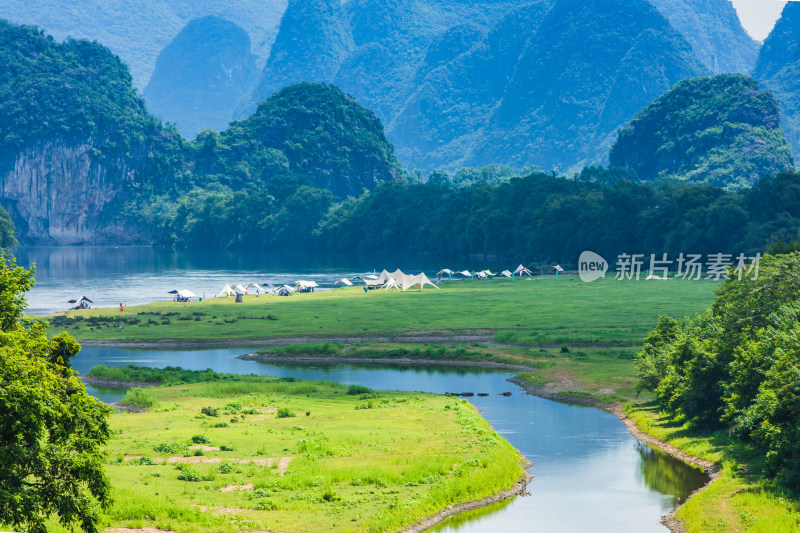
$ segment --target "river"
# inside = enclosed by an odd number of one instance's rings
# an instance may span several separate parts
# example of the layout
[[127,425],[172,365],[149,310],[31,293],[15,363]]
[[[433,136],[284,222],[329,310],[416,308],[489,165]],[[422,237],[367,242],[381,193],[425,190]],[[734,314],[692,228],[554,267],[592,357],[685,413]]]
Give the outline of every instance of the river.
[[[487,392],[490,396],[469,398],[491,424],[535,465],[529,470],[535,477],[528,487],[531,496],[452,518],[437,527],[434,531],[468,533],[503,531],[623,533],[667,532],[659,519],[708,479],[702,472],[634,439],[614,415],[595,408],[567,405],[527,395],[517,386],[507,381],[511,373],[468,368],[436,367],[392,367],[373,365],[306,366],[265,364],[235,359],[244,349],[216,350],[133,350],[87,346],[73,361],[74,367],[84,375],[95,365],[181,366],[188,369],[212,369],[219,372],[266,375],[367,385],[372,388],[432,392]],[[124,391],[89,386],[89,391],[105,401],[116,401]],[[499,396],[504,391],[512,391],[511,397]]]

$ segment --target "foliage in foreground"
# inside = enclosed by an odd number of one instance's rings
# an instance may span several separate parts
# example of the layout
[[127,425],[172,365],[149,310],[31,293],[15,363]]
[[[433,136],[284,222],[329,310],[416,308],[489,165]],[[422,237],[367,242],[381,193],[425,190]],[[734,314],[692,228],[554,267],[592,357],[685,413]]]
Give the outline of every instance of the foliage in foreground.
[[656,328],[648,337],[636,361],[640,389],[653,391],[662,407],[698,428],[726,428],[743,441],[751,443],[766,454],[764,474],[793,490],[800,490],[800,304],[800,253],[765,257],[757,280],[733,278],[721,286],[712,308],[692,320],[681,321],[662,316]]
[[111,409],[86,393],[84,386],[70,366],[69,359],[80,351],[78,343],[66,333],[47,339],[47,324],[23,319],[25,293],[33,286],[33,270],[27,271],[3,260],[0,264],[0,481],[0,523],[33,532],[46,531],[45,522],[53,514],[66,527],[77,526],[88,532],[96,532],[100,508],[109,505],[109,484],[104,472],[102,448],[110,436],[107,419]]

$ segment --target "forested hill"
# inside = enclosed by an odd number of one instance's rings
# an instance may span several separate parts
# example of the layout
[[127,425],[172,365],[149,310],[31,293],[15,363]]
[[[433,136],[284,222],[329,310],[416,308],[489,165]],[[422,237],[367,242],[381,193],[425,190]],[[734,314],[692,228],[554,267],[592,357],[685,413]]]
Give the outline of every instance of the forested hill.
[[495,163],[565,169],[605,160],[615,129],[680,79],[707,73],[687,42],[652,5],[643,0],[590,0],[582,3],[569,0],[538,0],[522,5],[511,2],[355,1],[343,4],[335,0],[290,0],[267,66],[243,110],[253,110],[256,103],[285,84],[307,79],[334,83],[382,118],[401,161],[409,168],[426,169]]
[[307,83],[286,89],[262,104],[256,115],[220,133],[209,130],[195,142],[187,143],[174,128],[164,126],[148,113],[133,87],[125,64],[100,44],[84,41],[58,42],[35,29],[0,22],[0,167],[0,203],[12,216],[23,242],[74,243],[122,243],[153,242],[151,217],[153,201],[174,201],[193,190],[211,188],[225,195],[233,190],[266,191],[266,186],[291,194],[299,187],[322,187],[328,195],[360,194],[385,181],[403,178],[379,119],[334,87]]
[[186,137],[194,137],[201,129],[208,128],[219,130],[226,128],[240,99],[249,91],[257,76],[256,57],[251,54],[251,43],[247,33],[239,26],[215,15],[192,20],[159,55],[154,72],[143,94],[150,112],[166,122],[174,123]]
[[193,173],[226,184],[236,190],[267,187],[276,177],[289,175],[300,184],[327,190],[342,198],[348,195],[358,196],[384,182],[400,180],[404,175],[394,155],[392,145],[386,140],[380,120],[370,111],[335,87],[318,83],[301,83],[286,88],[262,103],[254,114],[245,120],[232,123],[228,129],[220,133],[209,131],[200,135],[193,144]]
[[144,103],[133,88],[128,70],[119,58],[97,43],[69,40],[62,44],[32,28],[15,26],[0,20],[0,134],[0,202],[11,214],[23,240],[52,241],[64,243],[87,242],[139,242],[148,238],[148,230],[138,221],[124,216],[121,206],[142,191],[153,188],[167,190],[177,184],[183,141],[176,131],[164,127],[146,112]]
[[779,102],[783,123],[787,138],[794,151],[795,157],[800,156],[800,3],[790,1],[784,8],[781,16],[761,49],[753,75],[771,91]]
[[611,165],[628,168],[636,172],[640,179],[670,178],[696,183],[708,183],[719,187],[736,188],[749,187],[760,179],[794,167],[791,149],[784,138],[779,117],[778,105],[770,93],[759,88],[757,80],[741,75],[721,75],[714,77],[689,79],[678,83],[664,95],[638,113],[630,123],[621,130],[610,154]]

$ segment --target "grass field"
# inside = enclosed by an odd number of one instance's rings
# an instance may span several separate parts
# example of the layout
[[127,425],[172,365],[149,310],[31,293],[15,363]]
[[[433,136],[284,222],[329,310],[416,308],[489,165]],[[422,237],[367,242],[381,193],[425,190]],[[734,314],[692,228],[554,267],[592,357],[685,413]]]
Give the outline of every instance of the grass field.
[[788,494],[760,477],[763,454],[747,445],[732,439],[725,431],[713,434],[694,432],[650,405],[628,405],[626,412],[646,433],[668,443],[693,456],[720,464],[719,478],[702,491],[691,498],[677,511],[677,517],[684,523],[687,533],[723,532],[790,533],[800,531],[800,502],[795,495]]
[[244,303],[235,304],[233,298],[217,298],[190,303],[162,302],[120,310],[113,308],[72,311],[50,318],[52,332],[68,331],[80,340],[131,342],[184,341],[253,341],[286,337],[321,338],[335,336],[360,337],[439,332],[445,336],[474,331],[497,336],[497,341],[508,344],[545,345],[566,343],[577,346],[637,346],[663,313],[679,317],[696,314],[706,308],[713,299],[714,283],[702,281],[618,281],[611,279],[588,283],[563,277],[557,281],[550,277],[542,279],[466,281],[442,285],[442,290],[427,289],[423,292],[373,291],[367,293],[356,287],[279,297],[275,295],[246,296]]
[[[513,485],[523,474],[522,457],[462,399],[418,393],[351,391],[346,387],[328,383],[291,381],[249,376],[221,376],[213,381],[147,389],[132,389],[125,401],[150,407],[147,412],[112,415],[113,436],[109,446],[107,471],[113,485],[115,502],[105,516],[107,525],[136,528],[151,526],[166,530],[191,531],[397,531],[453,504],[487,497]],[[210,379],[207,373],[198,373],[198,379]]]

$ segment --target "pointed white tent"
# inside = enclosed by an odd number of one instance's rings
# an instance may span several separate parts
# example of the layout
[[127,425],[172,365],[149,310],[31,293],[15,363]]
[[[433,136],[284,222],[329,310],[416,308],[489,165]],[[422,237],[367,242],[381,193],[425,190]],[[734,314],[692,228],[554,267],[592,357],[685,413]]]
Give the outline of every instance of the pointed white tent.
[[318,285],[315,281],[303,280],[297,280],[295,283],[296,286],[302,288],[314,288],[318,287]]
[[246,293],[247,292],[247,288],[241,284],[238,284],[233,287],[234,291],[238,291],[242,293]]
[[462,270],[464,271],[456,272],[456,273],[466,277],[472,277],[472,273],[468,270]]
[[222,290],[217,295],[217,297],[231,296],[235,296],[235,292],[228,283],[226,283]]
[[510,278],[512,277],[512,273],[508,270],[503,270],[499,275]]
[[398,290],[401,290],[401,284],[396,281],[395,279],[390,277],[388,281],[386,282],[385,286],[385,290],[387,290],[391,288],[394,288]]
[[342,284],[348,286],[352,286],[353,284],[350,280],[346,278],[342,278],[334,283],[334,285]]
[[180,296],[184,298],[196,298],[197,296],[196,294],[189,290],[180,290],[176,293]]
[[415,276],[405,276],[401,283],[401,288],[404,293],[408,288],[416,287],[422,290],[425,285],[430,285],[440,291],[439,287],[429,280],[429,279],[423,272]]
[[265,293],[267,292],[262,286],[257,283],[251,283],[246,287],[255,289],[258,293]]

